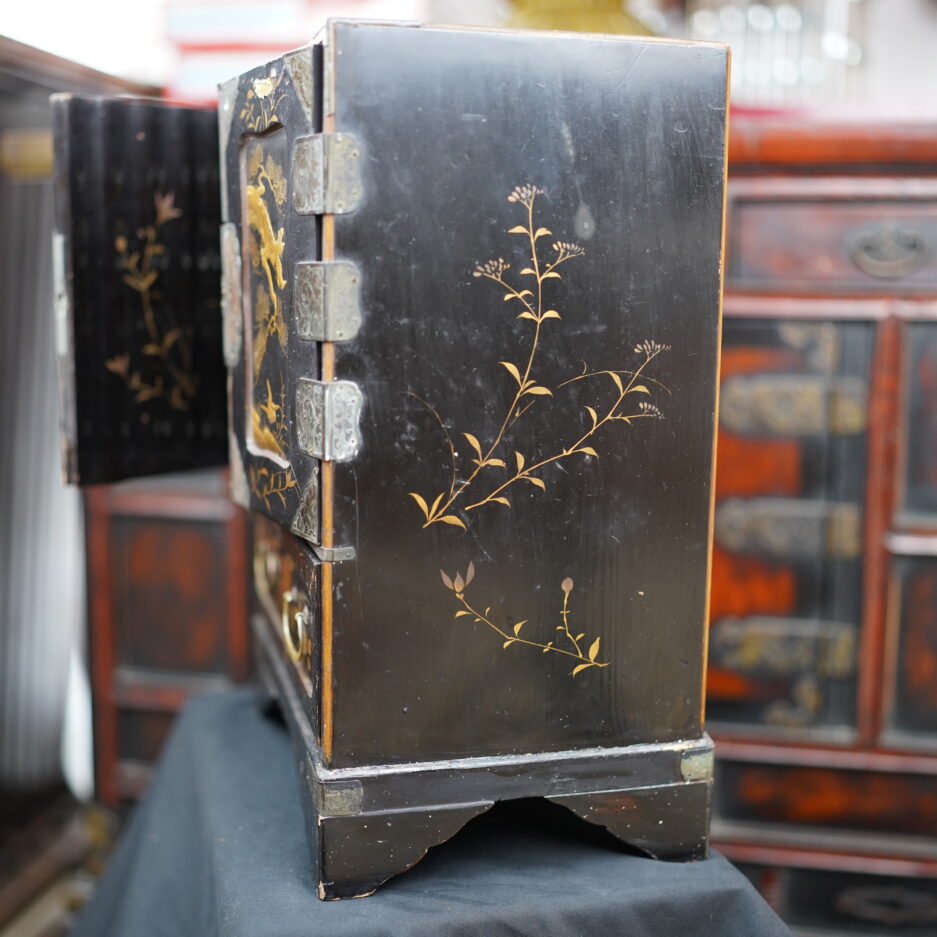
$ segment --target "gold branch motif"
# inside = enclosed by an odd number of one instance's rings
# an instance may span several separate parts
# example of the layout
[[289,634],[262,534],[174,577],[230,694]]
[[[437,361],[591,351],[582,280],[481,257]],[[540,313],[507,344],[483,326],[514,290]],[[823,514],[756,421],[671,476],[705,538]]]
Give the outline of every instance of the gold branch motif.
[[[502,256],[476,265],[472,276],[495,282],[503,291],[503,301],[521,304],[516,318],[534,323],[526,360],[521,365],[506,360],[498,362],[514,383],[513,395],[494,438],[483,445],[476,433],[461,432],[474,455],[460,482],[456,462],[456,449],[444,420],[433,407],[418,397],[438,421],[446,436],[452,468],[449,489],[428,498],[417,492],[408,492],[424,516],[423,528],[439,523],[466,529],[465,519],[454,511],[460,507],[464,513],[492,503],[512,507],[506,493],[516,482],[523,481],[543,491],[547,481],[536,472],[571,456],[600,457],[592,442],[598,430],[614,422],[630,425],[640,419],[663,419],[663,412],[654,404],[629,406],[635,395],[650,395],[649,383],[660,383],[642,377],[649,364],[670,346],[647,340],[634,348],[643,359],[634,370],[605,370],[583,373],[554,385],[558,389],[589,377],[606,376],[614,387],[615,395],[611,406],[585,406],[590,422],[587,428],[557,452],[531,459],[517,450],[507,461],[501,451],[509,430],[541,399],[555,396],[546,381],[534,376],[542,333],[548,320],[563,320],[558,310],[548,307],[544,291],[548,280],[563,280],[558,268],[570,259],[585,255],[582,246],[563,240],[552,241],[552,255],[543,257],[537,242],[553,233],[535,222],[535,201],[544,190],[530,184],[516,187],[506,199],[523,207],[524,222],[510,228],[507,233],[524,236],[529,250],[529,263],[519,271],[518,277],[532,277],[529,289],[520,281],[511,284],[504,274],[512,267]],[[490,482],[488,492],[470,499],[470,492],[480,484],[483,469],[508,470],[508,478],[500,483]]]
[[[445,572],[440,570],[442,580],[445,587],[453,592],[455,598],[462,607],[455,612],[455,618],[471,616],[475,623],[484,625],[497,634],[503,641],[502,648],[506,649],[515,644],[540,649],[543,654],[553,653],[578,661],[570,672],[573,677],[582,671],[592,667],[605,668],[610,662],[598,660],[601,638],[597,637],[590,642],[587,651],[582,651],[587,641],[585,632],[574,635],[569,626],[569,596],[574,586],[573,580],[567,576],[562,582],[560,587],[563,594],[563,602],[560,611],[561,624],[554,629],[562,634],[547,643],[522,637],[522,630],[529,620],[524,620],[501,627],[493,621],[491,607],[486,608],[483,613],[469,603],[464,595],[475,574],[474,565],[470,561],[464,579],[460,572],[451,578]],[[556,640],[563,641],[564,646],[557,646]]]
[[159,295],[155,289],[160,273],[154,266],[154,258],[166,254],[166,247],[160,240],[160,231],[165,224],[182,216],[182,212],[174,206],[174,194],[157,192],[153,195],[155,214],[153,223],[138,232],[140,240],[138,248],[131,252],[127,237],[118,235],[114,243],[123,275],[123,282],[138,294],[148,339],[140,351],[156,366],[156,374],[146,381],[140,369],[130,370],[131,358],[129,353],[118,354],[104,361],[106,369],[121,378],[134,395],[134,402],[140,403],[159,398],[165,398],[173,409],[186,411],[197,390],[197,379],[192,372],[191,350],[187,337],[181,328],[175,327],[162,332],[157,321],[154,299]]
[[263,502],[269,512],[271,500],[278,498],[285,509],[286,505],[285,493],[289,490],[295,488],[297,483],[290,467],[280,470],[272,471],[266,466],[259,468],[255,465],[251,465],[248,470],[250,491]]
[[[582,246],[565,240],[554,240],[550,249],[544,250],[539,243],[553,233],[536,221],[535,204],[543,190],[530,184],[513,188],[506,201],[522,208],[522,221],[506,232],[524,238],[525,259],[516,279],[507,275],[512,265],[502,256],[475,265],[472,276],[496,283],[516,318],[532,325],[527,353],[520,363],[504,360],[497,362],[512,382],[511,398],[496,433],[483,443],[478,434],[467,431],[456,434],[470,446],[470,461],[461,472],[452,432],[436,408],[415,394],[411,394],[431,413],[445,436],[451,467],[448,488],[429,498],[415,491],[408,493],[422,513],[424,529],[438,523],[466,530],[466,514],[490,504],[513,507],[507,495],[516,483],[523,481],[544,492],[548,484],[541,470],[571,457],[599,458],[595,445],[600,430],[614,423],[630,426],[643,419],[663,419],[663,411],[649,399],[652,385],[669,393],[665,386],[647,374],[650,364],[670,347],[649,339],[633,347],[640,360],[632,370],[608,369],[592,371],[584,364],[581,373],[553,383],[539,374],[538,353],[543,335],[562,314],[548,302],[548,290],[563,277],[558,269],[568,261],[585,255]],[[452,579],[441,570],[443,583],[460,605],[455,618],[469,616],[501,637],[505,649],[517,644],[573,659],[572,677],[586,669],[609,667],[610,661],[599,661],[601,637],[588,641],[584,632],[574,634],[569,621],[569,599],[574,580],[565,577],[560,587],[564,595],[556,639],[546,642],[521,637],[526,620],[502,627],[495,621],[490,607],[482,611],[466,599],[466,591],[476,572],[470,562],[464,578],[459,572]],[[555,400],[554,391],[595,378],[605,378],[605,392],[586,405],[577,430],[569,433],[561,449],[530,457],[517,450],[507,451],[512,429],[538,401]]]

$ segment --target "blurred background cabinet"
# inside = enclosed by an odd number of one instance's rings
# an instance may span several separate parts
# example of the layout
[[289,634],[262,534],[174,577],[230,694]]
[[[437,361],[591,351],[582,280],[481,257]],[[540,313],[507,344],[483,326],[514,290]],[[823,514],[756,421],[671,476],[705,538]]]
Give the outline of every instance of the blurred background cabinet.
[[138,797],[144,788],[175,715],[190,695],[225,688],[248,674],[247,614],[248,596],[247,534],[244,512],[229,500],[224,472],[209,470],[87,488],[85,498],[96,787],[98,798],[111,806]]
[[937,126],[868,126],[738,118],[731,127],[725,312],[707,720],[717,743],[716,812],[713,835],[717,848],[744,867],[789,923],[803,933],[930,934],[937,932]]

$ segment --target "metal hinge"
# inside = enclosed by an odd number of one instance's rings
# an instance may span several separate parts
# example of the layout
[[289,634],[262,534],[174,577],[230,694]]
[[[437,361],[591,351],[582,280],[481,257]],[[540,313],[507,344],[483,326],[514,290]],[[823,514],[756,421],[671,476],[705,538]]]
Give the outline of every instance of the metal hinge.
[[347,461],[355,457],[361,444],[359,425],[363,396],[357,385],[348,381],[323,382],[307,379],[299,379],[296,385],[296,408],[297,438],[299,446],[303,451],[320,460],[338,462]]
[[361,149],[357,140],[348,133],[316,134],[299,137],[294,142],[292,168],[293,205],[297,214],[343,214],[353,211],[359,203],[362,195],[359,167]]
[[318,543],[320,536],[320,499],[319,466],[315,462],[311,467],[309,477],[299,505],[290,525],[291,531],[307,541],[320,562],[341,562],[355,559],[356,552],[354,547],[342,546],[325,547]]
[[788,498],[754,498],[750,499],[728,499],[717,507],[714,529],[715,542],[723,549],[791,561],[808,561],[826,557],[838,559],[854,559],[862,553],[862,510],[855,504]]
[[304,340],[338,342],[347,341],[355,337],[361,324],[360,289],[361,279],[359,271],[355,264],[347,261],[330,261],[326,262],[297,262],[294,285],[294,317],[298,336]]

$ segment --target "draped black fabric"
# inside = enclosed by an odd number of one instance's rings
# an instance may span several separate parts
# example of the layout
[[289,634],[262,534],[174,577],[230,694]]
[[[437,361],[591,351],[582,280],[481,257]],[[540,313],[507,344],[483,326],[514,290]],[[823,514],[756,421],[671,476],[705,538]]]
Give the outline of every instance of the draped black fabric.
[[200,699],[190,704],[176,726],[149,793],[128,826],[92,899],[73,932],[73,937],[457,937],[783,937],[789,932],[738,871],[720,856],[689,864],[657,862],[629,853],[603,831],[584,824],[554,805],[537,802],[499,805],[368,898],[319,902],[312,887],[294,757],[283,724],[264,714],[261,694],[243,690]]

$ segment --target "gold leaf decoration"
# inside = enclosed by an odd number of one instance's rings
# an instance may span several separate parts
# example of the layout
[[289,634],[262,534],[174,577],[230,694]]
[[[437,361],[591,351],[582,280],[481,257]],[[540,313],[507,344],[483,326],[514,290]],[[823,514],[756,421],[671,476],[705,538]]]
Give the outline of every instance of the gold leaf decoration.
[[463,433],[463,435],[481,459],[482,455],[481,446],[477,438],[472,433]]
[[425,517],[429,518],[429,506],[422,496],[415,492],[409,492],[408,495],[414,499],[422,511]]
[[576,664],[571,672],[571,677],[589,667],[604,668],[611,662],[598,660],[600,637],[595,638],[586,655],[579,643],[584,634],[574,637],[569,630],[569,596],[573,587],[572,579],[567,577],[562,581],[563,603],[560,613],[562,624],[555,627],[565,639],[565,646],[561,647],[553,639],[547,642],[521,637],[522,629],[530,623],[527,618],[512,624],[499,625],[493,616],[491,607],[486,607],[483,613],[466,598],[468,586],[474,577],[474,565],[470,563],[464,579],[459,571],[451,578],[441,570],[444,587],[452,591],[458,606],[453,618],[471,618],[473,623],[483,625],[501,639],[503,650],[513,644],[517,644],[540,650],[543,655],[550,654]]
[[198,389],[198,381],[193,371],[192,350],[188,337],[179,326],[166,327],[166,320],[173,320],[173,311],[165,302],[165,298],[156,288],[160,274],[153,258],[166,255],[167,249],[161,238],[164,226],[183,216],[183,211],[174,204],[174,192],[157,192],[153,193],[154,221],[137,232],[140,243],[138,249],[131,251],[129,239],[121,234],[115,237],[114,246],[123,283],[137,294],[147,339],[140,348],[140,355],[147,359],[136,368],[131,368],[131,355],[127,351],[104,361],[105,368],[122,379],[138,404],[163,398],[172,410],[184,411],[189,409]]
[[520,386],[522,382],[519,370],[512,362],[502,361],[500,363],[512,376]]
[[[498,362],[517,384],[496,432],[489,436],[463,432],[472,454],[458,456],[446,422],[434,407],[413,393],[433,416],[445,436],[450,458],[450,480],[448,491],[436,497],[431,506],[415,492],[410,493],[423,515],[423,528],[439,523],[466,530],[466,513],[494,503],[513,509],[506,492],[522,480],[543,492],[548,487],[542,471],[576,454],[599,458],[595,443],[601,430],[617,424],[629,425],[642,418],[663,419],[663,412],[651,401],[642,401],[634,411],[625,409],[625,402],[631,395],[652,394],[647,382],[669,393],[660,382],[646,374],[651,362],[670,347],[653,340],[640,341],[633,350],[644,358],[633,370],[605,369],[590,371],[584,362],[580,373],[562,380],[562,376],[533,379],[542,340],[563,318],[550,297],[555,286],[547,281],[563,280],[559,268],[568,261],[586,254],[581,245],[559,239],[544,250],[537,242],[553,233],[549,228],[535,223],[536,200],[544,191],[531,183],[513,188],[506,200],[523,208],[524,221],[506,229],[508,234],[524,236],[526,254],[515,277],[508,273],[513,267],[503,256],[475,264],[471,276],[495,283],[504,303],[517,302],[522,308],[507,307],[521,324],[528,341],[527,353],[517,363],[503,359]],[[605,668],[610,662],[599,660],[601,636],[594,637],[586,653],[580,643],[586,632],[570,632],[568,599],[574,584],[569,576],[562,581],[563,604],[558,638],[546,643],[519,638],[526,619],[505,629],[494,621],[490,606],[482,613],[466,601],[465,592],[474,577],[474,566],[470,563],[465,578],[442,579],[461,605],[455,617],[467,617],[501,635],[505,649],[516,642],[538,648],[543,655],[565,655],[575,660],[572,677],[589,668]],[[565,445],[554,433],[531,444],[530,456],[514,450],[514,470],[507,467],[505,455],[514,439],[514,428],[534,406],[554,406],[558,390],[584,380],[596,396],[585,408],[591,423],[583,433],[581,419],[568,421],[579,430],[569,431]],[[605,376],[610,380],[616,394],[609,403],[610,389],[592,379]],[[516,277],[534,277],[535,289],[522,288]],[[487,469],[506,469],[506,475],[493,476]],[[462,516],[453,513],[454,506],[460,507]],[[561,426],[560,420],[553,420],[550,427]]]
[[458,527],[464,530],[467,528],[465,524],[457,515],[444,515],[436,518],[439,522]]

